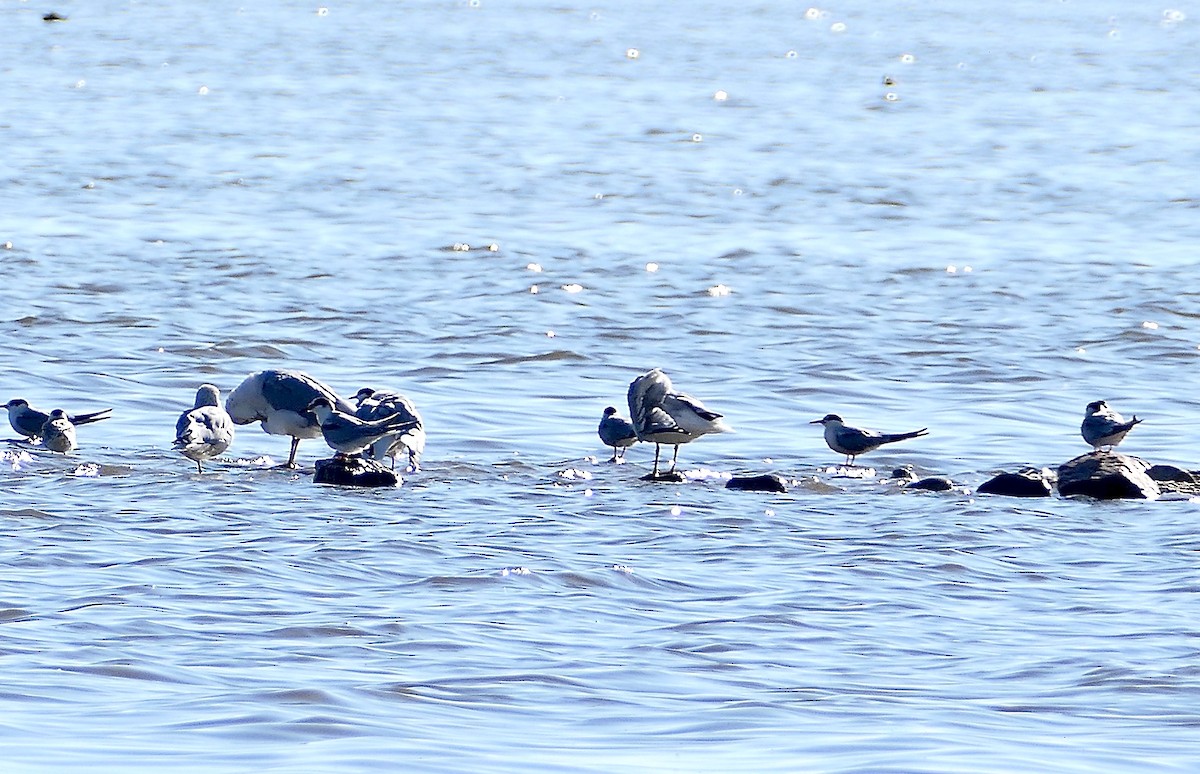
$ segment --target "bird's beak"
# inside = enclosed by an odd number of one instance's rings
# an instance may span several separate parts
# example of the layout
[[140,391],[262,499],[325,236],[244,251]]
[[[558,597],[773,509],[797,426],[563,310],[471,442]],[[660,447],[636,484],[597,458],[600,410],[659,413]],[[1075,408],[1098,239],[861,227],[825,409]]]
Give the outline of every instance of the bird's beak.
[[808,423],[810,424],[822,424],[824,420],[823,419],[819,419],[817,420],[813,420]]

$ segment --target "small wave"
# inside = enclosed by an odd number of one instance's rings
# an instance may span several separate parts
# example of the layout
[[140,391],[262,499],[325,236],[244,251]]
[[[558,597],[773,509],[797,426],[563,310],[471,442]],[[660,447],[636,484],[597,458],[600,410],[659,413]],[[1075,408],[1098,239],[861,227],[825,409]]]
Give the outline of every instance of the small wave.
[[266,636],[284,639],[294,639],[298,640],[319,639],[334,637],[368,637],[370,633],[356,627],[346,626],[295,626],[268,631]]
[[484,365],[511,365],[528,363],[562,361],[588,361],[588,357],[566,350],[554,350],[542,354],[526,356],[508,356],[483,362]]
[[170,676],[161,672],[125,664],[105,664],[93,666],[59,666],[63,671],[154,682],[171,683],[184,683],[189,682],[176,677]]
[[24,509],[6,510],[0,510],[0,517],[21,518],[54,518],[53,514],[33,508],[22,508]]

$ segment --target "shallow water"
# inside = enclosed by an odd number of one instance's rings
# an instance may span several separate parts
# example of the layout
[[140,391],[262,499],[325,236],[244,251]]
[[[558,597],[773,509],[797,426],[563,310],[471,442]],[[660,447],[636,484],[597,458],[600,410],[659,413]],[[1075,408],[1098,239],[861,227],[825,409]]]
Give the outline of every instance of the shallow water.
[[[828,7],[700,3],[679,9],[486,1],[373,7],[211,4],[191,13],[159,2],[61,9],[70,21],[51,25],[23,4],[2,10],[9,54],[0,67],[4,116],[3,395],[80,411],[112,405],[113,419],[79,429],[82,449],[70,458],[1,443],[0,649],[6,669],[0,736],[9,770],[317,771],[407,767],[428,771],[594,770],[835,771],[1191,770],[1200,750],[1195,503],[1025,502],[973,496],[971,489],[999,469],[1057,464],[1081,452],[1082,406],[1098,398],[1145,418],[1121,449],[1193,469],[1200,296],[1189,284],[1198,234],[1200,125],[1191,105],[1199,13],[1098,4],[1018,2],[986,14],[943,4]],[[430,434],[423,467],[394,491],[348,491],[309,483],[323,443],[301,443],[301,472],[275,471],[288,442],[244,426],[229,454],[202,476],[169,448],[175,420],[204,380],[230,390],[249,372],[270,367],[302,368],[350,395],[363,384],[399,388],[416,401]],[[658,365],[737,428],[681,448],[685,485],[642,483],[653,450],[635,446],[626,465],[609,465],[594,426],[637,374]],[[879,477],[841,478],[813,420],[830,411],[883,431],[930,427],[930,435],[864,456]],[[900,493],[883,478],[900,463],[960,482],[952,494]],[[728,475],[777,471],[792,484],[782,496],[725,491]]]

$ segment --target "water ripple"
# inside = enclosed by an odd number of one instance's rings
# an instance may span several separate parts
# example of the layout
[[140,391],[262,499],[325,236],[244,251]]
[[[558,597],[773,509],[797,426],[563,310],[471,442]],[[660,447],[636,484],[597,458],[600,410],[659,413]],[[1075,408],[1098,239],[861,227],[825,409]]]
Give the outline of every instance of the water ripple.
[[[1012,502],[971,492],[999,469],[1053,466],[1081,452],[1081,407],[1100,397],[1145,419],[1122,449],[1193,468],[1195,399],[1184,376],[1200,349],[1198,294],[1185,281],[1194,263],[1196,118],[1187,98],[1197,28],[1188,17],[1099,20],[1073,6],[1022,1],[1007,15],[884,6],[853,10],[700,3],[681,27],[670,10],[439,4],[371,11],[254,6],[190,16],[147,2],[134,14],[77,14],[62,24],[19,9],[0,94],[25,107],[5,119],[7,231],[0,236],[8,396],[76,411],[112,406],[112,419],[79,429],[80,449],[66,457],[14,439],[1,449],[0,648],[6,659],[5,765],[20,772],[119,765],[123,771],[386,770],[402,759],[425,771],[737,770],[954,771],[1191,769],[1197,757],[1194,503]],[[431,437],[421,466],[394,489],[359,491],[310,484],[321,441],[300,444],[300,470],[276,470],[288,441],[245,425],[229,453],[200,473],[170,448],[174,423],[203,381],[228,391],[251,371],[302,368],[349,395],[365,384],[402,389],[419,405]],[[642,443],[610,465],[595,426],[636,374],[659,365],[738,429],[681,447],[682,484],[644,482],[654,450]],[[881,431],[930,426],[930,436],[875,451],[847,476],[810,421],[831,411]],[[961,484],[946,494],[904,492],[885,475],[903,463]],[[729,475],[776,471],[788,493],[727,492]]]

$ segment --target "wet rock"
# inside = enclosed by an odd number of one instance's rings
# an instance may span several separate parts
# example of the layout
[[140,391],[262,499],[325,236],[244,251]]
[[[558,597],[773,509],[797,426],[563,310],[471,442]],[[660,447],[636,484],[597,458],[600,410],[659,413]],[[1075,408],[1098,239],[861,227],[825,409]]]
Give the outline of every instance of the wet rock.
[[780,476],[773,474],[763,474],[752,476],[733,476],[726,484],[726,488],[734,490],[768,492],[787,493],[787,488],[785,482]]
[[374,460],[368,460],[359,456],[348,456],[339,454],[332,458],[316,461],[315,468],[314,483],[364,487],[393,487],[399,485],[400,479],[393,471]]
[[1026,469],[1016,473],[1001,473],[979,486],[976,490],[978,494],[989,494],[1014,497],[1049,497],[1052,493],[1051,483],[1043,472],[1036,469]]
[[936,476],[908,482],[903,488],[910,489],[941,492],[953,489],[953,483],[949,478]]
[[1194,484],[1198,483],[1194,474],[1184,469],[1171,465],[1157,464],[1150,467],[1146,472],[1149,477],[1157,482],[1177,482],[1190,484]]
[[1117,452],[1103,452],[1095,451],[1075,458],[1058,467],[1058,491],[1063,496],[1082,495],[1104,500],[1113,499],[1156,499],[1161,493],[1160,487],[1147,473],[1151,466],[1143,460]]
[[641,477],[641,480],[645,481],[675,483],[681,483],[685,481],[684,476],[677,472],[673,471],[671,472],[661,473],[657,475],[653,473],[647,474]]
[[917,475],[911,465],[904,465],[893,470],[891,474],[891,478],[899,483],[904,483],[915,482],[917,479]]
[[1185,495],[1189,497],[1200,496],[1200,472],[1190,471],[1170,465],[1157,464],[1147,469],[1147,475],[1157,483],[1163,494]]

